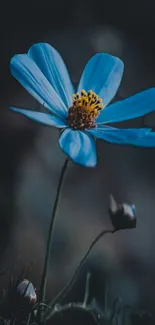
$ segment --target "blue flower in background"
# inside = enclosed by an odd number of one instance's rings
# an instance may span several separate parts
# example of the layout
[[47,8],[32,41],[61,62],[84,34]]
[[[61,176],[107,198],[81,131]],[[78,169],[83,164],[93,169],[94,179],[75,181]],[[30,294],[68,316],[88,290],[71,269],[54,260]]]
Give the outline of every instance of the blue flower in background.
[[120,129],[105,125],[108,123],[119,122],[139,117],[149,113],[155,110],[155,88],[148,89],[124,100],[108,105],[116,93],[122,78],[124,67],[123,62],[118,58],[105,53],[99,53],[93,56],[88,62],[83,72],[78,87],[76,94],[66,67],[60,55],[53,47],[46,43],[33,44],[27,54],[20,54],[13,57],[10,64],[12,74],[33,97],[42,105],[49,110],[49,113],[38,112],[29,110],[12,107],[10,109],[16,112],[20,113],[37,122],[62,129],[59,142],[61,148],[74,162],[87,167],[94,167],[97,162],[95,138],[101,139],[111,143],[144,147],[155,147],[155,133],[148,128],[134,129]]

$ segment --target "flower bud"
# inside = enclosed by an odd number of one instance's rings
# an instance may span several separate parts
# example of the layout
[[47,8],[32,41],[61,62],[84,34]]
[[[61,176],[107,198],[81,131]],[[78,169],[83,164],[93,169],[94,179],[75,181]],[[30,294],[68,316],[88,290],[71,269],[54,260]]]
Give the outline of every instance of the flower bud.
[[25,279],[20,282],[17,285],[13,290],[11,296],[11,303],[13,311],[14,314],[18,314],[20,310],[21,311],[30,312],[35,304],[37,300],[37,296],[33,285],[31,282],[26,279]]
[[23,280],[23,281],[18,284],[17,289],[17,295],[18,295],[24,298],[25,299],[27,299],[31,305],[34,305],[36,303],[37,299],[36,293],[34,287],[32,283],[26,279]]
[[123,229],[128,229],[135,228],[136,226],[137,221],[136,218],[136,214],[135,205],[126,203],[117,204],[119,203],[117,203],[112,195],[110,195],[110,206],[109,210],[111,221],[113,225],[113,226],[116,230]]

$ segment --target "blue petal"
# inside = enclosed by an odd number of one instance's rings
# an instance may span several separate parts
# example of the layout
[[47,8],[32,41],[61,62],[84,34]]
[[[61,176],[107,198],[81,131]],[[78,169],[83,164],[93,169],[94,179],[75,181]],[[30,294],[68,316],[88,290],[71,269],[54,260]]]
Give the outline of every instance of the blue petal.
[[67,123],[61,119],[50,114],[39,112],[29,110],[25,109],[21,109],[13,107],[10,107],[11,110],[21,114],[28,117],[29,118],[39,123],[41,123],[49,126],[53,126],[59,128],[63,128],[67,126]]
[[22,85],[32,96],[53,113],[61,117],[66,117],[67,113],[67,109],[62,101],[56,92],[42,73],[38,67],[32,59],[26,54],[18,54],[20,55],[16,55],[11,59],[10,66],[12,75],[19,81]]
[[105,53],[99,53],[92,57],[88,62],[84,70],[78,87],[78,91],[82,90],[80,89],[84,89],[87,91],[92,90],[103,99],[103,103],[104,107],[110,102],[115,95],[120,84],[122,78],[124,67],[124,65],[122,61],[118,58]]
[[124,144],[134,144],[137,140],[141,139],[149,134],[150,134],[151,129],[150,128],[132,129],[119,129],[111,127],[96,127],[98,128],[87,130],[87,132],[88,132],[95,137],[99,139],[101,139],[111,143]]
[[140,147],[155,148],[155,132],[151,132],[149,133],[145,136],[140,138],[135,138],[132,144],[133,146]]
[[119,122],[139,117],[149,113],[155,110],[155,88],[151,88],[134,95],[126,99],[122,100],[110,105],[104,109],[100,111],[100,114],[96,120],[97,123],[108,123]]
[[61,136],[60,135],[59,143],[61,148],[64,152],[66,154],[76,163],[77,163],[86,167],[95,167],[95,166],[97,162],[96,151],[96,147],[95,142],[92,136],[81,131],[74,131],[69,128],[65,130],[64,130]]
[[72,103],[72,94],[74,93],[74,89],[71,81],[66,67],[60,55],[53,47],[46,43],[37,43],[39,44],[34,44],[30,49],[28,53],[28,54],[35,62],[39,68],[45,76],[49,82],[58,94],[67,107],[70,107]]

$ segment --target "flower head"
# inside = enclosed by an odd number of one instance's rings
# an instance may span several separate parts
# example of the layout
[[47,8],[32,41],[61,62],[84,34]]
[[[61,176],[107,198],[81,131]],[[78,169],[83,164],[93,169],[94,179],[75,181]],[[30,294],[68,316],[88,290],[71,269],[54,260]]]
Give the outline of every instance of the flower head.
[[136,129],[120,129],[113,127],[107,126],[108,123],[123,121],[135,118],[147,114],[155,109],[155,88],[149,89],[124,100],[108,105],[116,93],[122,78],[124,67],[123,62],[118,58],[106,53],[99,53],[93,56],[88,62],[83,72],[78,87],[76,94],[66,67],[60,55],[53,47],[46,43],[33,44],[27,54],[20,54],[13,57],[10,64],[12,74],[35,99],[47,109],[50,113],[45,113],[11,107],[12,110],[20,113],[37,122],[62,129],[59,141],[61,149],[75,162],[87,167],[94,167],[97,161],[96,154],[96,147],[94,137],[111,143],[149,147],[155,147],[155,133],[148,128]]
[[136,226],[137,221],[136,218],[136,212],[135,205],[126,203],[117,204],[119,203],[117,203],[112,195],[110,195],[110,206],[109,211],[112,223],[115,229],[128,229],[135,228]]
[[95,120],[98,116],[99,115],[99,111],[103,108],[102,99],[97,96],[92,90],[88,91],[88,93],[84,90],[82,90],[80,95],[77,93],[73,95],[73,104],[68,110],[68,126],[75,130],[83,130],[96,127]]

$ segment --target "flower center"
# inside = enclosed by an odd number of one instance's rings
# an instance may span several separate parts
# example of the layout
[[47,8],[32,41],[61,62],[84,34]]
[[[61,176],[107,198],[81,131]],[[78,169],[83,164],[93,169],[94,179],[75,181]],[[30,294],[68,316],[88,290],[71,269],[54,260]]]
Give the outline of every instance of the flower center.
[[88,128],[92,128],[96,127],[95,120],[98,115],[100,110],[103,109],[102,99],[98,98],[98,95],[94,92],[92,90],[88,91],[88,94],[85,90],[81,90],[81,94],[77,93],[73,95],[73,104],[68,110],[68,123],[71,128],[75,130],[80,129],[78,130],[83,130]]

